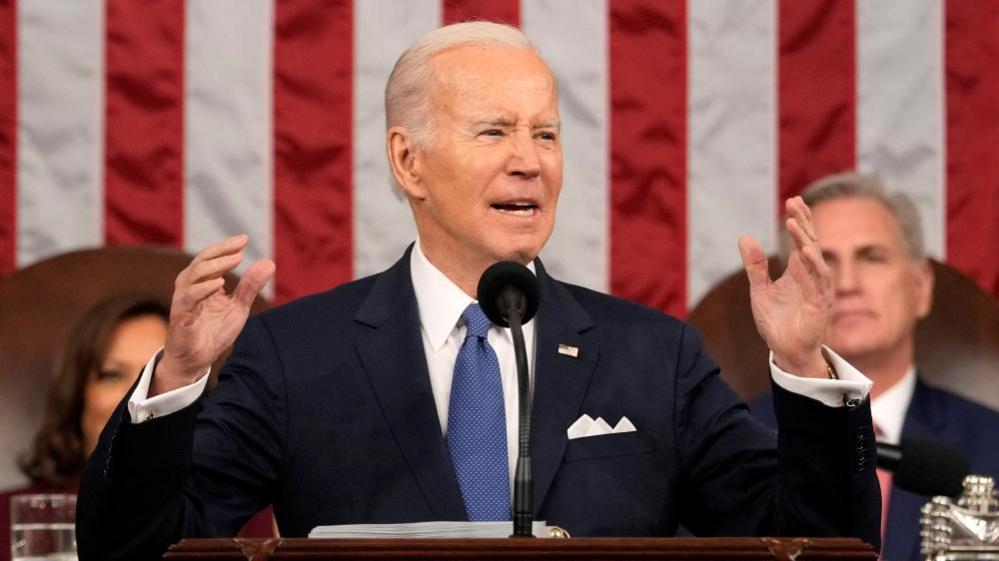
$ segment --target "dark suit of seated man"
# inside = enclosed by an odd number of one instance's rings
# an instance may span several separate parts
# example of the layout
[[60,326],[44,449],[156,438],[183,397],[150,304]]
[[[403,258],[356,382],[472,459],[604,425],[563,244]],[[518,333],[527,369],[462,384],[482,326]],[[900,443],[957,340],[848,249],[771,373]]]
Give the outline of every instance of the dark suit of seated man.
[[[678,524],[704,535],[850,535],[877,545],[878,490],[872,462],[872,430],[866,397],[870,381],[821,346],[831,300],[829,272],[818,253],[808,209],[799,199],[788,200],[789,230],[795,243],[789,267],[777,282],[769,281],[763,249],[752,239],[740,240],[760,330],[773,352],[771,366],[778,389],[782,442],[750,416],[743,402],[723,383],[692,328],[662,313],[554,280],[536,257],[551,233],[563,175],[557,91],[554,76],[519,29],[483,22],[453,25],[428,34],[399,58],[386,90],[388,156],[396,180],[411,206],[420,238],[393,268],[247,320],[249,302],[274,273],[271,261],[251,265],[232,295],[222,293],[220,277],[239,263],[247,238],[236,236],[204,249],[178,277],[167,343],[108,424],[81,486],[78,538],[81,559],[153,559],[183,536],[229,536],[260,506],[271,503],[284,536],[301,536],[320,524],[509,518],[509,467],[516,437],[516,385],[509,331],[492,326],[477,335],[476,287],[483,270],[500,259],[533,266],[541,291],[540,311],[525,328],[533,387],[534,513],[576,535],[673,535]],[[464,455],[452,437],[468,426],[469,416],[490,426],[475,440],[495,442],[497,447]],[[476,394],[472,415],[456,414],[454,405],[469,398],[467,352],[482,357],[477,384],[493,389]],[[208,364],[235,340],[234,351],[213,394],[199,398]],[[634,431],[569,436],[583,415],[633,426]],[[500,506],[498,514],[480,514],[484,498]]]
[[[973,473],[999,477],[999,412],[923,383],[915,364],[915,331],[917,321],[929,313],[932,302],[933,273],[925,253],[918,211],[904,193],[888,194],[877,177],[846,173],[820,179],[804,190],[803,197],[812,210],[814,225],[825,260],[833,270],[835,299],[827,344],[872,379],[872,410],[880,441],[897,445],[902,437],[926,439],[955,447],[968,455]],[[932,498],[889,485],[887,474],[882,474],[889,494],[885,505],[884,558],[893,561],[920,560],[920,508]],[[753,414],[775,429],[779,421],[774,415],[771,396],[753,402]]]

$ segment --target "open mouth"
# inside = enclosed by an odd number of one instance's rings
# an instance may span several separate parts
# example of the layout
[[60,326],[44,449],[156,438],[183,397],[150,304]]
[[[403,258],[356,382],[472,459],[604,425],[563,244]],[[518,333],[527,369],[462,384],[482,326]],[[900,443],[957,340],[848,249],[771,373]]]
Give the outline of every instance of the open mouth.
[[528,201],[514,201],[512,202],[507,202],[492,204],[491,207],[500,212],[517,216],[531,217],[538,211],[538,205]]

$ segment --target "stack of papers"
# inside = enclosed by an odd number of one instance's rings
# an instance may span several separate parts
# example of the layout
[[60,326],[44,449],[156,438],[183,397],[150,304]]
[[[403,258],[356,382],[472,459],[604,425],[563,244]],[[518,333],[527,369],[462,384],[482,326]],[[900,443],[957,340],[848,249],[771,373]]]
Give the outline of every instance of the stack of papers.
[[[507,538],[513,533],[513,525],[511,521],[479,522],[447,521],[392,524],[361,524],[317,526],[309,534],[309,538]],[[540,538],[548,537],[550,528],[544,521],[534,521],[532,529],[534,536]]]

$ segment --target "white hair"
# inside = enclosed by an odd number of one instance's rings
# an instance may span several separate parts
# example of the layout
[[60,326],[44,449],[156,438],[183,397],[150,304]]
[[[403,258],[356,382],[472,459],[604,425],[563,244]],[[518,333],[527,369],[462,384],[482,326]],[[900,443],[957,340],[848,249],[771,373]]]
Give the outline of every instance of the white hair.
[[828,176],[813,182],[802,193],[803,202],[812,207],[826,201],[849,198],[865,198],[877,201],[885,207],[896,221],[901,231],[903,243],[910,259],[915,262],[923,262],[926,258],[925,246],[919,213],[914,203],[904,192],[887,192],[881,179],[874,175],[866,175],[850,172],[846,172]]
[[435,55],[450,48],[470,45],[501,46],[519,49],[529,49],[537,53],[536,48],[521,30],[508,25],[485,21],[471,21],[441,27],[425,35],[403,53],[396,62],[386,85],[385,100],[386,128],[401,126],[409,132],[416,146],[425,146],[432,134],[433,121],[430,117],[429,94],[433,73],[429,60]]

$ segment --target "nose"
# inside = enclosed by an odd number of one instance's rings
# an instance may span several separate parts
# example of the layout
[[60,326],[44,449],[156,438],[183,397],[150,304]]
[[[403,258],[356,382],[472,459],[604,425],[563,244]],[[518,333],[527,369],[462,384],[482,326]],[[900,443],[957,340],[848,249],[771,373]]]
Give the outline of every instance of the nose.
[[836,296],[844,296],[854,294],[860,291],[860,281],[858,277],[858,270],[854,263],[848,260],[844,260],[831,266]]
[[530,131],[517,131],[509,136],[510,154],[507,163],[507,174],[525,179],[532,179],[539,176],[541,172],[540,156],[538,152],[539,148],[532,137]]

